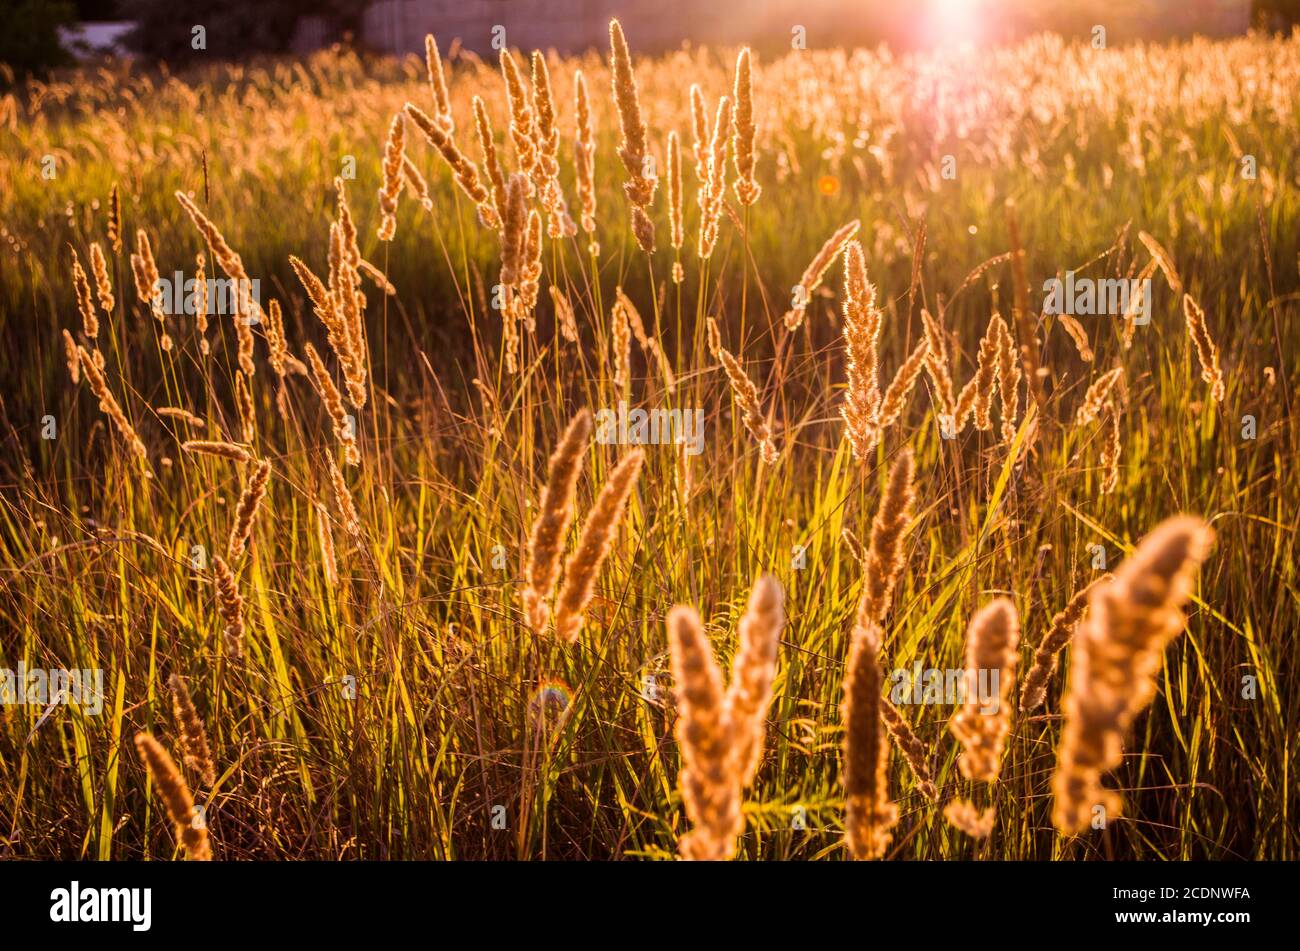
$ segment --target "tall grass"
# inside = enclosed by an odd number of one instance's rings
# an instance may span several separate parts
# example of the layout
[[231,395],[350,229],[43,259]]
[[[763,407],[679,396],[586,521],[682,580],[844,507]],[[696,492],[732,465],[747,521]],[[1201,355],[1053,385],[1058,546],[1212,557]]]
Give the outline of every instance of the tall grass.
[[[1198,576],[1184,634],[1165,651],[1151,707],[1135,719],[1112,779],[1125,806],[1103,831],[1063,837],[1052,828],[1052,776],[1069,654],[1051,675],[1041,708],[1012,718],[997,781],[953,814],[988,837],[970,838],[942,819],[967,791],[944,703],[906,707],[904,720],[928,747],[938,805],[898,756],[885,763],[878,803],[896,803],[887,858],[1295,858],[1300,687],[1291,643],[1300,618],[1295,549],[1300,490],[1288,466],[1296,451],[1299,41],[1257,38],[1098,50],[1046,36],[1004,50],[895,58],[881,52],[794,52],[773,62],[700,47],[654,60],[619,60],[621,127],[607,61],[595,54],[543,63],[557,106],[560,183],[584,233],[541,241],[535,329],[496,306],[503,247],[491,216],[505,196],[468,163],[483,161],[475,126],[499,130],[493,144],[521,209],[531,185],[520,169],[501,72],[465,53],[426,62],[367,61],[345,52],[181,76],[130,72],[126,66],[70,75],[17,93],[0,143],[0,663],[103,669],[104,712],[0,709],[0,856],[170,859],[187,803],[148,797],[133,735],[154,774],[202,805],[215,858],[672,858],[687,830],[667,615],[676,603],[699,609],[699,625],[726,666],[751,583],[770,573],[785,591],[779,665],[736,853],[748,859],[841,858],[846,854],[839,709],[863,576],[840,537],[865,537],[893,462],[910,452],[916,485],[890,605],[872,652],[889,689],[889,672],[914,666],[960,669],[970,617],[994,597],[1010,598],[1026,662],[1074,592],[1122,560],[1162,517],[1188,511],[1207,519],[1220,540]],[[567,612],[574,642],[531,627],[520,604],[548,461],[568,423],[583,407],[704,409],[703,455],[593,441],[574,490],[567,548],[591,554]],[[283,304],[283,344],[293,359],[272,373],[265,338],[250,355],[244,322],[151,316],[115,236],[143,231],[164,278],[202,254],[262,280],[262,300]],[[929,369],[886,428],[864,419],[864,439],[844,440],[843,263],[809,269],[819,248],[849,220],[879,310],[878,366]],[[1037,313],[1040,282],[1071,269],[1092,277],[1151,274],[1158,256],[1150,324],[1082,316],[1095,359],[1085,361],[1075,329]],[[686,242],[662,241],[674,229],[644,160],[693,129],[701,203],[684,202]],[[168,678],[188,683],[216,781],[199,784],[166,750],[181,748],[169,715]],[[392,241],[379,241],[385,143],[395,115],[408,115],[404,156],[428,185],[399,198]],[[1108,430],[1119,433],[1115,465],[1103,465],[1103,427],[1075,423],[1111,368]],[[983,425],[970,427],[940,380],[982,381]],[[97,243],[115,302],[91,299],[67,248],[89,261]],[[732,105],[749,205],[730,205],[725,168]],[[566,106],[582,70],[591,132],[573,166],[574,118]],[[331,292],[343,308],[365,296],[364,326],[336,326],[350,347],[330,347]],[[631,349],[624,293],[669,365]],[[90,346],[77,298],[92,308],[98,349],[80,349],[75,386],[64,331]],[[340,272],[330,285],[317,279],[310,299],[297,278],[312,261]],[[595,511],[619,510],[590,546],[578,537]],[[564,336],[546,302],[564,299],[579,341]],[[1007,387],[1031,346],[1044,371]],[[263,459],[267,481],[255,504],[239,504]],[[256,425],[246,427],[236,399],[241,368]],[[366,263],[397,289],[350,283]],[[338,235],[347,198],[357,261]],[[1183,293],[1195,301],[1196,336],[1188,340]]]

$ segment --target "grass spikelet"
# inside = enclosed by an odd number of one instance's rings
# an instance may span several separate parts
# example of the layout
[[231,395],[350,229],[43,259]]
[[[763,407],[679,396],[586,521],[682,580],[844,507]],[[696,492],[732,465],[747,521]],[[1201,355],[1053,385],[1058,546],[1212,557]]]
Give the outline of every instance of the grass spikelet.
[[650,254],[656,250],[655,237],[655,228],[652,220],[642,207],[633,207],[631,211],[631,226],[633,234],[640,247],[645,253]]
[[963,429],[968,415],[973,414],[976,428],[982,432],[991,429],[990,411],[999,369],[1000,341],[1007,327],[999,314],[993,314],[979,348],[976,374],[963,390],[958,400],[955,413],[955,423],[958,430]]
[[885,489],[873,520],[870,541],[863,567],[863,588],[857,610],[857,626],[864,627],[882,624],[891,604],[893,591],[903,568],[903,538],[909,522],[915,493],[914,486],[915,465],[912,450],[903,449],[891,467]]
[[235,378],[235,393],[237,409],[241,424],[241,435],[243,442],[251,444],[255,441],[256,431],[255,408],[248,379],[242,370],[237,370]]
[[560,333],[565,340],[575,344],[579,342],[578,332],[575,314],[572,306],[568,299],[556,284],[551,284],[548,289],[554,306],[556,323]]
[[326,583],[331,588],[337,587],[339,582],[335,543],[328,513],[323,505],[316,503],[317,528],[318,540],[321,551],[323,571]]
[[665,389],[671,394],[677,385],[671,365],[656,336],[648,335],[640,312],[619,286],[616,290],[616,302],[622,306],[629,327],[644,354],[655,361],[663,379]]
[[209,296],[207,283],[206,266],[206,258],[203,252],[198,252],[195,259],[196,263],[195,280],[195,332],[199,339],[200,354],[207,356],[210,352],[210,345],[206,337],[208,325]]
[[174,672],[168,679],[168,686],[172,693],[174,718],[178,726],[184,762],[198,774],[205,785],[210,787],[215,783],[216,775],[204,724],[198,714],[184,680]]
[[1000,329],[1000,345],[998,370],[999,386],[999,408],[1001,420],[1001,435],[1004,442],[1011,443],[1015,436],[1015,428],[1018,415],[1018,389],[1021,377],[1021,367],[1017,352],[1017,348],[1008,326],[1004,322]]
[[[795,302],[791,309],[784,314],[783,320],[789,331],[797,330],[804,320],[807,308],[811,301],[813,292],[820,286],[825,274],[847,244],[858,232],[861,222],[857,219],[853,219],[842,226],[827,239],[806,268],[795,291]],[[698,86],[692,89],[698,92]]]
[[[342,364],[349,364],[354,358],[349,329],[339,307],[336,297],[302,260],[290,254],[289,262],[312,303],[314,313],[326,329],[328,342]],[[332,282],[337,284],[342,254],[338,250],[338,230],[335,226],[331,231],[331,257],[335,259],[331,264]]]
[[595,186],[595,156],[596,148],[587,87],[583,74],[580,69],[574,76],[576,133],[574,147],[574,167],[580,206],[580,217],[583,230],[590,237],[589,248],[594,256],[599,253],[595,240],[597,202]]
[[72,271],[74,287],[82,323],[83,331],[88,338],[95,340],[98,334],[99,324],[91,288],[87,275],[79,260],[76,251],[72,248]]
[[753,115],[753,98],[750,49],[744,46],[738,55],[736,64],[733,91],[735,106],[734,134],[732,143],[733,161],[737,177],[733,187],[738,200],[742,206],[751,206],[761,194],[761,188],[754,179],[756,130]]
[[367,401],[366,379],[367,375],[367,359],[364,322],[365,296],[361,289],[359,271],[361,260],[356,228],[353,221],[342,177],[335,176],[337,219],[331,230],[330,290],[334,300],[333,310],[340,324],[338,332],[330,341],[339,359],[349,400],[355,408],[361,409]]
[[507,186],[506,201],[501,232],[501,267],[500,278],[503,285],[515,285],[521,280],[525,264],[528,219],[527,196],[527,178],[521,173],[512,173]]
[[141,761],[151,777],[156,792],[165,807],[189,861],[210,861],[212,857],[206,825],[196,811],[192,795],[170,754],[147,732],[138,732],[135,736],[135,745]]
[[133,273],[138,297],[149,305],[152,312],[157,316],[160,311],[156,286],[159,274],[148,233],[143,229],[138,229],[136,236],[136,252],[132,255]]
[[888,743],[881,719],[883,678],[878,659],[881,636],[880,629],[874,625],[854,627],[844,680],[841,712],[845,730],[842,780],[845,792],[845,841],[851,857],[856,860],[882,858],[892,839],[892,830],[898,819],[897,806],[888,799]]
[[882,431],[892,425],[899,419],[919,377],[929,351],[929,343],[923,339],[905,361],[886,390],[881,403],[878,425]]
[[570,422],[549,461],[547,483],[539,500],[537,516],[533,523],[528,546],[527,583],[520,593],[524,614],[533,630],[539,634],[544,631],[550,616],[548,602],[558,576],[564,541],[574,515],[574,497],[592,427],[592,417],[589,410],[583,408]]
[[1112,583],[1094,587],[1089,596],[1088,616],[1072,639],[1069,681],[1063,708],[1065,717],[1053,781],[1053,823],[1062,834],[1076,834],[1088,828],[1099,805],[1110,820],[1121,814],[1122,802],[1118,794],[1102,786],[1102,774],[1122,764],[1124,738],[1136,717],[1153,699],[1165,648],[1184,628],[1183,606],[1193,592],[1197,570],[1209,553],[1215,534],[1202,519],[1180,514],[1161,523],[1139,542],[1133,553],[1119,566]]
[[1094,354],[1091,348],[1086,330],[1079,321],[1069,314],[1060,313],[1055,317],[1071,339],[1081,360],[1088,363],[1093,362]]
[[727,350],[719,345],[717,349],[717,356],[726,373],[734,400],[742,412],[742,420],[746,428],[759,444],[762,461],[770,466],[776,462],[778,454],[769,424],[761,406],[758,389],[735,357]]
[[678,448],[675,456],[676,464],[675,469],[676,485],[680,504],[684,510],[689,504],[694,492],[694,482],[692,461],[690,446],[686,441],[682,441]]
[[532,187],[537,171],[538,156],[535,141],[535,117],[518,64],[508,49],[502,48],[499,52],[499,62],[506,88],[510,114],[509,133],[520,172],[527,176],[530,182],[529,198],[533,195]]
[[326,453],[327,470],[340,519],[346,532],[356,538],[362,534],[362,526],[352,493],[348,486],[345,478],[331,454]]
[[963,799],[955,799],[944,808],[944,817],[953,827],[975,839],[985,839],[991,834],[996,816],[996,807],[991,806],[981,811],[970,802]]
[[487,228],[494,229],[499,225],[497,213],[491,201],[491,195],[481,182],[477,166],[462,153],[448,132],[415,105],[407,101],[403,108],[407,115],[426,139],[439,153],[450,169],[457,184],[477,207],[480,222]]
[[435,37],[431,34],[426,34],[425,40],[426,64],[426,74],[435,107],[435,116],[440,126],[450,135],[454,131],[454,122],[451,111],[449,94],[442,62]]
[[865,460],[879,439],[880,394],[878,376],[878,343],[882,316],[876,305],[876,289],[867,281],[863,248],[857,240],[850,240],[845,249],[845,300],[843,305],[847,384],[845,400],[840,412],[856,459]]
[[304,345],[304,351],[315,387],[332,421],[335,437],[344,448],[346,462],[351,465],[360,465],[360,456],[356,443],[355,433],[351,419],[345,408],[341,394],[320,357],[313,346],[309,343]]
[[927,345],[925,357],[925,365],[938,397],[939,413],[956,417],[956,402],[945,333],[939,323],[926,309],[922,308],[921,313]]
[[426,179],[408,155],[403,152],[402,159],[402,174],[407,190],[422,206],[427,211],[433,211],[433,204]]
[[716,319],[709,315],[706,319],[706,344],[711,355],[717,360],[719,353],[722,348],[720,331]]
[[697,83],[690,86],[690,107],[693,137],[692,144],[696,177],[700,186],[707,185],[708,177],[710,132],[708,120],[707,107],[701,88]]
[[205,421],[195,414],[181,407],[164,406],[156,409],[157,416],[175,419],[191,427],[201,427],[205,425]]
[[613,381],[616,392],[621,396],[626,396],[630,382],[630,372],[631,334],[630,317],[622,299],[617,298],[611,310],[611,342],[614,371]]
[[110,194],[108,204],[108,217],[106,229],[106,233],[112,249],[116,253],[120,253],[123,247],[122,238],[123,233],[120,191],[118,183],[114,182]]
[[1076,427],[1084,425],[1098,418],[1105,405],[1110,393],[1116,382],[1120,380],[1124,372],[1123,367],[1116,367],[1095,380],[1086,393],[1083,401],[1076,413],[1074,423]]
[[719,101],[708,152],[707,177],[698,192],[697,200],[701,210],[699,230],[698,253],[701,260],[706,260],[711,256],[719,234],[719,222],[725,204],[726,174],[726,149],[732,123],[733,105],[729,97],[723,95]]
[[620,123],[621,137],[618,153],[627,174],[624,190],[629,201],[635,208],[646,209],[653,199],[658,179],[647,176],[648,164],[647,131],[642,116],[635,77],[630,55],[621,25],[617,19],[612,19],[609,26],[611,49],[611,71],[613,95]]
[[259,460],[241,495],[237,505],[233,524],[227,547],[227,560],[234,563],[243,555],[252,532],[253,523],[266,493],[272,469],[271,464],[268,460]]
[[181,443],[182,451],[198,454],[213,455],[240,464],[245,464],[252,461],[254,455],[245,447],[231,442],[197,440],[192,440]]
[[110,390],[102,368],[102,363],[83,347],[78,346],[78,354],[82,372],[92,392],[99,401],[99,409],[108,416],[122,438],[143,467],[147,464],[147,450],[122,408]]
[[500,225],[506,204],[507,186],[495,143],[495,138],[483,99],[476,95],[472,101],[475,120],[475,131],[480,150],[483,156],[484,168],[491,190],[489,200]]
[[284,327],[282,311],[278,300],[270,299],[267,309],[267,319],[263,328],[268,344],[268,358],[276,375],[282,379],[298,362],[289,351]]
[[548,157],[553,163],[558,152],[559,133],[555,121],[554,98],[545,56],[538,50],[533,50],[530,61],[532,100],[535,113],[534,140],[543,172],[549,176],[558,173],[558,166],[546,167]]
[[533,51],[531,79],[536,120],[534,129],[537,158],[535,180],[547,218],[547,236],[556,239],[572,236],[577,230],[568,212],[559,175],[560,169],[558,160],[559,134],[555,119],[554,100],[549,74],[545,58],[540,51]]
[[675,250],[680,250],[684,241],[683,197],[683,186],[681,166],[681,153],[679,140],[676,131],[669,131],[667,143],[667,155],[668,169],[667,190],[670,224],[670,245]]
[[922,742],[892,703],[882,697],[880,704],[880,713],[889,734],[897,746],[914,777],[918,791],[929,800],[936,801],[939,796],[928,761],[931,749]]
[[72,385],[78,384],[80,380],[80,361],[76,342],[70,332],[65,328],[61,332],[65,350],[65,359]]
[[[258,322],[262,315],[260,306],[251,293],[251,282],[239,254],[233,251],[217,228],[184,192],[176,191],[175,197],[210,246],[216,263],[236,284],[236,303],[234,320],[239,346],[239,363],[242,370],[251,377],[254,373],[252,324]],[[147,239],[142,243],[147,247]]]
[[772,698],[772,686],[776,671],[777,651],[785,619],[782,586],[770,575],[763,575],[755,582],[745,613],[738,624],[738,646],[733,661],[732,672],[724,703],[724,717],[731,733],[733,768],[743,788],[750,785],[759,767],[764,743],[766,714]]
[[535,209],[530,209],[526,226],[523,253],[523,264],[518,285],[518,292],[513,299],[515,310],[515,320],[524,323],[528,332],[533,334],[536,328],[535,309],[539,291],[539,283],[542,272],[542,262],[543,246],[541,217]]
[[147,304],[152,315],[162,322],[163,316],[158,303],[158,292],[156,284],[159,276],[150,241],[147,234],[143,229],[138,229],[136,237],[136,250],[130,258],[136,292],[139,299]]
[[1121,439],[1120,422],[1121,412],[1117,401],[1112,397],[1106,401],[1106,409],[1102,418],[1102,436],[1101,463],[1103,474],[1100,490],[1103,495],[1110,494],[1116,488],[1119,478],[1119,459],[1121,451]]
[[380,241],[391,241],[395,234],[397,205],[404,183],[402,172],[404,157],[405,126],[402,111],[392,117],[386,140],[382,170],[382,184],[378,191],[378,199],[381,217],[377,235]]
[[[963,776],[974,781],[995,782],[1000,772],[1002,753],[1009,733],[1012,710],[1011,698],[1018,658],[1019,622],[1014,605],[1009,598],[999,597],[978,611],[971,620],[966,638],[965,704],[948,725],[964,749],[957,764]],[[996,687],[997,696],[993,701],[994,709],[988,709],[981,698],[980,682]]]
[[1201,369],[1201,379],[1211,387],[1211,398],[1216,402],[1222,402],[1226,392],[1223,374],[1220,365],[1219,351],[1209,334],[1204,312],[1191,296],[1184,294],[1183,299],[1184,313],[1189,337],[1193,343]]
[[610,473],[586,520],[577,545],[565,563],[563,585],[555,600],[555,632],[560,640],[571,643],[577,639],[583,620],[583,614],[592,596],[597,578],[615,537],[629,497],[636,484],[644,458],[643,450],[635,449],[629,451]]
[[1052,616],[1049,628],[1035,652],[1032,664],[1023,681],[1020,696],[1020,712],[1029,713],[1041,706],[1045,698],[1047,683],[1056,669],[1060,652],[1070,640],[1087,609],[1089,597],[1093,588],[1100,584],[1110,582],[1113,576],[1107,573],[1075,592],[1063,609]]
[[679,850],[684,860],[727,860],[735,856],[736,840],[744,828],[739,785],[730,756],[730,738],[725,708],[722,673],[695,608],[678,605],[670,610],[667,621],[677,712],[676,734],[683,762],[678,781],[691,830],[679,839]]
[[[1132,294],[1123,316],[1122,349],[1126,351],[1130,351],[1138,323],[1137,319],[1142,308],[1144,294]],[[1141,287],[1152,277],[1158,263],[1153,259],[1140,271],[1136,279]]]
[[96,292],[100,306],[106,314],[111,314],[115,306],[115,299],[105,258],[99,243],[95,242],[90,245],[90,260],[96,287]]
[[841,538],[849,550],[850,554],[860,567],[864,566],[867,555],[866,550],[855,534],[845,525],[841,531]]
[[1172,257],[1163,245],[1153,236],[1144,230],[1140,230],[1138,236],[1140,241],[1151,255],[1153,260],[1165,278],[1171,289],[1177,294],[1182,293],[1183,285],[1177,271]]
[[236,659],[242,658],[245,627],[243,616],[244,600],[238,589],[237,578],[227,563],[219,556],[214,555],[212,561],[218,613],[223,621],[223,641],[227,654]]

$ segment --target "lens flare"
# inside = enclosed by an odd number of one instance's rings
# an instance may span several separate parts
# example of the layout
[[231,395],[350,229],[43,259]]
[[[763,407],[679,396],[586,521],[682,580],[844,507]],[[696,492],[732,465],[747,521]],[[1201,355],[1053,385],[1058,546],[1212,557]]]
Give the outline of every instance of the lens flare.
[[561,681],[553,680],[542,683],[529,699],[528,710],[530,722],[546,731],[553,730],[562,724],[568,715],[572,700],[571,688]]

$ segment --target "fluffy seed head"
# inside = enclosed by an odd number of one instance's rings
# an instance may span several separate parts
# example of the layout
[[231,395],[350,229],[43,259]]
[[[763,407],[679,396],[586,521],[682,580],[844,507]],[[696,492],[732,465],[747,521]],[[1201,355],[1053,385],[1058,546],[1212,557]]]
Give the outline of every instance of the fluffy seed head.
[[[1000,596],[975,614],[969,625],[966,644],[965,705],[950,722],[949,729],[964,747],[958,764],[963,776],[974,781],[994,782],[1000,773],[1002,752],[1009,732],[1012,709],[1010,701],[1018,659],[1019,621],[1013,602]],[[981,691],[981,685],[994,685],[998,695],[986,702],[987,690]]]
[[1099,806],[1109,819],[1121,814],[1121,797],[1102,786],[1102,774],[1122,764],[1123,740],[1137,715],[1152,701],[1165,648],[1184,628],[1183,606],[1192,593],[1198,568],[1210,551],[1215,534],[1203,520],[1183,514],[1164,521],[1140,541],[1133,553],[1120,566],[1111,583],[1094,587],[1089,596],[1088,616],[1076,632],[1072,645],[1069,682],[1063,706],[1065,717],[1053,780],[1053,823],[1062,834],[1075,834],[1088,828]]
[[211,786],[215,783],[216,775],[203,722],[199,716],[184,680],[174,672],[167,681],[173,697],[173,714],[179,730],[185,763],[199,775],[205,785]]
[[724,714],[732,728],[732,754],[741,784],[747,787],[752,781],[759,766],[764,741],[766,712],[770,703],[780,636],[785,620],[782,588],[773,576],[763,575],[755,583],[746,610],[738,625],[738,648],[734,658],[731,678],[724,705]]
[[734,855],[737,836],[743,831],[744,821],[741,811],[740,788],[730,761],[730,737],[725,709],[722,673],[695,608],[679,605],[670,610],[667,621],[677,712],[676,734],[683,761],[679,779],[684,807],[693,829],[679,840],[679,851],[686,860],[728,860]]
[[629,451],[611,472],[585,523],[576,548],[565,563],[564,583],[555,601],[555,631],[561,640],[571,643],[577,639],[585,610],[591,599],[600,569],[608,555],[629,497],[636,484],[645,454],[638,448]]
[[861,627],[881,625],[892,601],[892,595],[903,566],[902,540],[910,518],[914,494],[915,463],[911,449],[904,449],[891,467],[887,483],[873,522],[869,548],[866,553],[863,589],[857,611],[857,624]]
[[522,592],[522,602],[526,618],[534,631],[541,634],[549,620],[550,610],[547,603],[558,575],[564,541],[574,514],[574,498],[592,425],[590,410],[583,409],[572,419],[550,459],[547,483],[539,501],[538,514],[532,526],[528,551],[527,583]]
[[854,627],[844,681],[841,711],[845,729],[842,782],[846,793],[845,841],[852,859],[864,860],[882,857],[892,840],[892,829],[898,818],[897,806],[888,798],[888,745],[881,717],[883,675],[878,661],[881,633],[877,626]]
[[187,859],[191,861],[208,861],[212,858],[206,824],[196,811],[192,795],[170,754],[147,732],[138,732],[135,736],[135,745],[141,761],[151,777],[156,792],[166,809],[184,849]]

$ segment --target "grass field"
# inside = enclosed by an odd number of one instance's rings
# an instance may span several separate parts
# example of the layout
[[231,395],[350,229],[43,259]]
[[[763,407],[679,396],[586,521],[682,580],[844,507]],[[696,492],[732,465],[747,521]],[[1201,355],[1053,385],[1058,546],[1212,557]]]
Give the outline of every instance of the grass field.
[[[753,586],[764,573],[779,583],[785,609],[760,761],[743,798],[742,859],[844,859],[844,677],[865,575],[842,530],[868,544],[891,466],[910,450],[916,479],[895,588],[880,620],[877,672],[964,669],[971,616],[1004,595],[1018,620],[1020,677],[1058,611],[1169,515],[1199,515],[1216,533],[1156,674],[1152,701],[1124,730],[1123,764],[1107,774],[1124,811],[1075,836],[1053,826],[1053,793],[1073,652],[1067,646],[1037,710],[1004,709],[1009,734],[992,783],[966,777],[951,703],[894,704],[919,741],[939,799],[931,801],[896,747],[877,795],[897,803],[887,859],[1296,858],[1300,848],[1296,424],[1290,412],[1300,363],[1300,37],[1097,48],[1044,35],[1012,48],[910,55],[802,50],[753,62],[754,202],[733,186],[751,139],[709,141],[739,51],[702,48],[644,59],[629,36],[645,142],[621,135],[608,55],[548,59],[555,137],[524,55],[516,138],[499,64],[442,49],[449,96],[443,111],[421,61],[364,60],[349,52],[174,75],[113,66],[28,85],[0,101],[0,665],[103,670],[104,704],[16,704],[0,707],[0,857],[172,860],[186,849],[134,741],[145,730],[178,762],[194,747],[173,715],[169,675],[184,677],[206,735],[215,776],[182,766],[216,859],[673,858],[690,827],[679,782],[684,744],[708,764],[711,690],[680,697],[666,622],[674,604],[694,606],[725,669]],[[572,643],[524,611],[548,459],[579,409],[616,410],[618,405],[703,412],[699,455],[650,443]],[[259,324],[230,313],[154,315],[132,276],[142,230],[162,277],[232,276],[232,265],[260,281]],[[981,339],[996,312],[1014,341],[987,429],[968,419],[945,438],[945,373],[956,391],[976,377]],[[1044,313],[1044,281],[1149,279],[1151,319]],[[836,254],[794,330],[785,319],[807,264],[835,231],[852,220],[878,312],[845,287],[847,251]],[[590,440],[558,545],[571,552],[616,464],[635,449]],[[403,113],[404,153],[428,185],[428,206],[402,192],[392,241],[380,241],[386,136]],[[842,408],[872,405],[910,355],[925,355],[895,421],[850,440]],[[575,160],[575,72],[589,90],[595,233],[587,233]],[[403,105],[410,102],[476,166],[486,217]],[[644,252],[628,221],[637,185],[653,181],[654,252]],[[473,96],[483,99],[506,183],[496,195],[475,130]],[[996,809],[986,838],[956,830],[943,813],[957,799]],[[683,226],[674,243],[670,131],[680,140]],[[326,282],[326,330],[289,256]],[[1096,421],[1076,421],[1087,391],[1116,368]],[[240,444],[239,461],[180,448],[187,439]],[[1213,360],[1190,339],[1186,314],[1201,308]],[[706,132],[697,157],[690,85],[700,88]],[[562,233],[528,241],[528,212]],[[312,376],[308,343],[341,393]],[[862,316],[880,321],[878,348],[864,343]],[[575,342],[556,318],[565,301],[574,310]],[[717,245],[702,259],[698,235],[714,223]],[[205,236],[176,193],[214,226]],[[73,253],[88,280],[79,303]],[[647,328],[643,343],[619,287]]]

